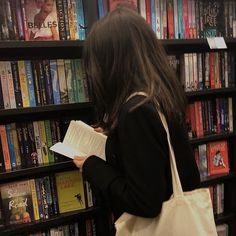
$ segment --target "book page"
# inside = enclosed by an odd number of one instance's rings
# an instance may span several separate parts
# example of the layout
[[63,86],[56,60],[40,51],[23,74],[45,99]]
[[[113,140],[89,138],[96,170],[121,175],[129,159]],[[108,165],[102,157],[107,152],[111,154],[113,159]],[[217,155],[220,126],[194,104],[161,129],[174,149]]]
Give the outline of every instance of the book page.
[[[72,120],[70,123],[63,141],[63,147],[62,144],[61,144],[55,147],[55,145],[49,149],[56,152],[60,151],[60,153],[64,152],[63,156],[64,155],[69,151],[66,156],[70,157],[70,159],[73,153],[72,149],[78,151],[78,153],[82,153],[87,156],[95,155],[105,160],[105,146],[107,137],[104,135],[95,131],[92,127],[88,125],[81,121],[76,121]],[[57,149],[59,148],[60,150]]]

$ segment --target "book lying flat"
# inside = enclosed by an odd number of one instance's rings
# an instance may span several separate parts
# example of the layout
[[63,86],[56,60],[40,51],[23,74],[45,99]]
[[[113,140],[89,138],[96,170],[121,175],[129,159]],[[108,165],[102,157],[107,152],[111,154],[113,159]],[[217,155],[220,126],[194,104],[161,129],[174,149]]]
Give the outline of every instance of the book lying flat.
[[59,142],[50,147],[50,150],[73,159],[75,155],[76,156],[88,156],[95,155],[99,157],[104,160],[105,160],[105,147],[107,136],[101,133],[97,132],[90,126],[83,122],[79,120],[79,121],[72,120],[70,123],[64,138],[63,142]]

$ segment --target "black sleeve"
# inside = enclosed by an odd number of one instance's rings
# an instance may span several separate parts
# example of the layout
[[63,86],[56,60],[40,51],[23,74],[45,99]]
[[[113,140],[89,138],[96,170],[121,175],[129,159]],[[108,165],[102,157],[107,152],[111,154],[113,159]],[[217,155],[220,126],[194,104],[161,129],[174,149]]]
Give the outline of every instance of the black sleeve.
[[104,161],[94,156],[88,158],[84,165],[83,170],[90,181],[101,190],[103,194],[110,201],[112,206],[116,211],[129,213],[145,217],[154,217],[158,215],[161,209],[162,203],[166,196],[166,178],[165,174],[168,155],[168,149],[165,131],[158,116],[150,106],[144,105],[129,113],[127,111],[121,118],[118,126],[119,146],[121,153],[120,157],[123,163],[125,176],[118,173]]

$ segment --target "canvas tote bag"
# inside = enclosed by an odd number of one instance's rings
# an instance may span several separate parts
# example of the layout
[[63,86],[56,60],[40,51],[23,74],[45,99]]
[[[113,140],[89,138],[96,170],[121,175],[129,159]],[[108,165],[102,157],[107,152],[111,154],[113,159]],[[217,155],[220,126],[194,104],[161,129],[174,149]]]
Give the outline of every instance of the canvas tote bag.
[[116,236],[191,236],[217,236],[216,226],[215,225],[210,193],[208,188],[202,188],[187,192],[183,192],[176,165],[175,156],[170,140],[170,137],[168,127],[166,120],[163,114],[158,111],[161,120],[166,131],[168,140],[171,169],[173,190],[173,194],[169,200],[163,202],[162,209],[158,217],[154,218],[145,218],[132,215],[124,212],[119,219],[115,222],[116,232]]

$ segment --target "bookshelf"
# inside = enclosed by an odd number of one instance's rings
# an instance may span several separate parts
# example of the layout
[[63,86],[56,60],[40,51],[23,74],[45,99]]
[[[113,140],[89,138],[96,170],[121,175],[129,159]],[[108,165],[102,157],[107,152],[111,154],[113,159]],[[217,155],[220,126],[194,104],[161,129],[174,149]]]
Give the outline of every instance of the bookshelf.
[[[236,113],[236,87],[230,88],[210,89],[199,91],[186,92],[187,98],[191,101],[201,100],[218,97],[233,97],[233,107],[234,113],[233,115],[234,131],[200,137],[191,139],[190,143],[194,146],[212,141],[225,139],[229,141],[230,161],[230,166],[231,170],[229,174],[206,177],[202,182],[202,186],[206,187],[220,183],[225,183],[225,213],[215,216],[215,220],[217,224],[227,223],[230,227],[229,235],[236,235],[236,157]],[[51,41],[0,41],[0,61],[13,60],[23,60],[46,59],[50,56],[50,59],[56,59],[60,58],[67,59],[75,59],[81,57],[83,48],[83,41],[79,40]],[[92,105],[89,103],[80,103],[76,104],[47,105],[39,107],[22,108],[5,110],[0,110],[0,124],[5,124],[9,122],[18,122],[35,119],[33,120],[60,118],[64,118],[68,119],[79,118],[91,123],[94,118]],[[100,207],[95,207],[89,209],[63,214],[47,220],[16,226],[0,228],[0,235],[11,235],[22,234],[26,232],[32,232],[42,229],[49,228],[74,221],[91,217],[100,218],[105,215]],[[3,172],[0,173],[0,183],[4,183],[8,182],[33,177],[31,176],[39,177],[49,173],[60,171],[76,169],[72,161],[65,160],[57,163],[44,164],[34,167]],[[218,52],[223,50],[210,50],[206,39],[162,39],[160,41],[169,55],[188,53]],[[85,9],[88,13],[87,26],[88,31],[97,16],[97,10],[96,1],[92,0],[85,0]],[[236,38],[224,38],[228,48],[227,50],[232,52],[236,55]],[[99,223],[98,235],[105,235],[104,233],[107,229],[107,224],[104,217],[103,221]]]

